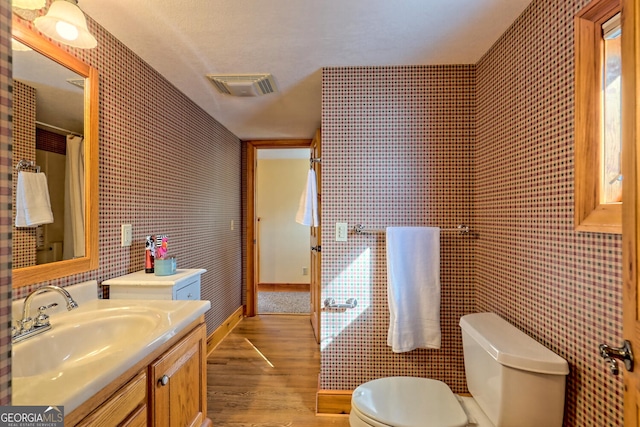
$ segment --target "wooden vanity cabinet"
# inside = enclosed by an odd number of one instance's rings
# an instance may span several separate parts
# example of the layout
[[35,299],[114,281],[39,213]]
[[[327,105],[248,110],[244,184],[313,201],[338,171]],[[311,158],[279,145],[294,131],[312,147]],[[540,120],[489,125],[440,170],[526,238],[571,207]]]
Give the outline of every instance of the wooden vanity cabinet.
[[[206,334],[204,325],[200,325],[153,363],[149,368],[149,377],[154,381],[150,385],[150,425],[178,427],[187,426],[200,426],[205,422],[206,416]],[[199,394],[193,391],[200,390]]]
[[116,426],[141,427],[146,426],[159,427],[212,426],[211,420],[206,417],[206,328],[203,315],[201,318],[156,351],[140,362],[65,417],[65,426],[91,427],[106,426]]
[[99,407],[77,425],[82,427],[103,426],[147,426],[147,386],[148,384],[146,372],[142,371],[126,384]]

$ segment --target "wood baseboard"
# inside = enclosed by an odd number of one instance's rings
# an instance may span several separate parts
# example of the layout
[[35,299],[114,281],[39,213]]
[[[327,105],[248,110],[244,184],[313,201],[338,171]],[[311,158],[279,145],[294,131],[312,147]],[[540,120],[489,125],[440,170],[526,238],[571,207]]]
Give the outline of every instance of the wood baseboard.
[[257,291],[280,292],[309,292],[310,288],[310,283],[259,283],[257,286]]
[[207,341],[207,355],[211,353],[215,348],[234,328],[242,319],[243,317],[244,306],[241,306],[233,313],[212,333],[208,336]]
[[316,414],[350,414],[351,404],[352,390],[318,390],[317,395],[317,399]]

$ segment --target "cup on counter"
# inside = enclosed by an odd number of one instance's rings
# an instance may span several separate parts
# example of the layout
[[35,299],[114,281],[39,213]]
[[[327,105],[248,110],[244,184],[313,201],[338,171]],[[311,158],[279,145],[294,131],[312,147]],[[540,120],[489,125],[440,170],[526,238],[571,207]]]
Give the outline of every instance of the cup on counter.
[[177,269],[177,261],[175,257],[167,257],[169,258],[156,259],[154,264],[155,274],[157,276],[165,276],[175,274]]

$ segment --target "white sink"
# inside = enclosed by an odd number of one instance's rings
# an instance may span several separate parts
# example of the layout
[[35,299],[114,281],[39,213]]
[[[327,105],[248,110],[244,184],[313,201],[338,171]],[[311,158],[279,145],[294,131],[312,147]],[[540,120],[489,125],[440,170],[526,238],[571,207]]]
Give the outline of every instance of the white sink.
[[122,351],[126,351],[142,340],[146,340],[163,326],[160,313],[150,308],[123,307],[106,310],[82,311],[74,310],[66,316],[54,316],[55,327],[48,331],[13,345],[12,362],[13,378],[46,374],[55,375],[61,370],[75,367],[85,363],[93,363]]
[[[51,314],[50,321],[52,326],[50,330],[12,345],[12,405],[42,405],[63,406],[67,414],[171,338],[207,311],[210,307],[210,301],[189,301],[101,300],[80,301],[77,309]],[[51,292],[42,295],[51,294],[54,302],[60,297]],[[70,294],[74,296],[72,288],[68,287]]]

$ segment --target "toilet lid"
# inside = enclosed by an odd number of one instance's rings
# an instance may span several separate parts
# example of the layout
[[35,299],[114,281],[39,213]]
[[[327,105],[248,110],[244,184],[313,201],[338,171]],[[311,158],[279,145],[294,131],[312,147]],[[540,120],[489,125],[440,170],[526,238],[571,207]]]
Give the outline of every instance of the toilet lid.
[[464,411],[453,393],[447,385],[440,381],[431,379],[411,377],[389,377],[374,380],[361,385],[354,390],[352,397],[352,406],[367,417],[380,423],[397,427],[463,427],[467,425],[468,420]]

